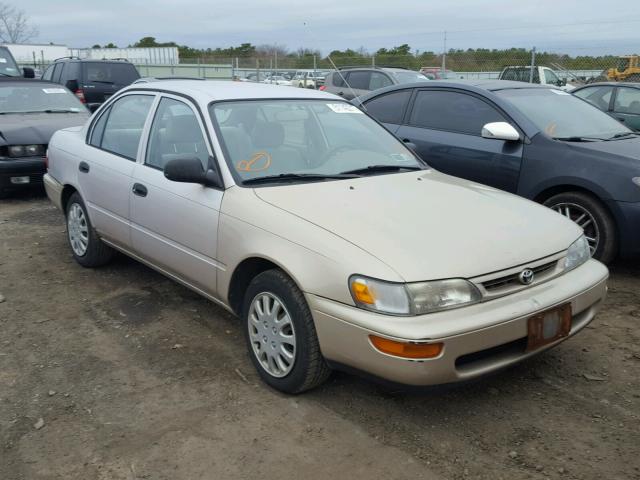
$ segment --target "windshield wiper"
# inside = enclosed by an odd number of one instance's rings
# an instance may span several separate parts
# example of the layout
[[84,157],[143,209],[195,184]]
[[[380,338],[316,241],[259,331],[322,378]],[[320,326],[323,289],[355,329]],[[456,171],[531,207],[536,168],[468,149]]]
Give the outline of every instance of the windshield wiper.
[[284,174],[271,175],[243,180],[243,184],[247,185],[254,184],[277,182],[300,181],[298,180],[308,181],[334,179],[340,179],[357,178],[357,175],[343,174],[324,174],[302,173],[282,173]]
[[341,172],[341,174],[351,174],[362,175],[397,171],[406,170],[413,171],[422,170],[423,168],[419,166],[411,166],[389,165],[371,165],[366,167],[347,171]]
[[8,112],[11,113],[34,114],[43,113],[79,113],[79,110],[69,109],[46,109],[44,110],[26,111]]
[[622,132],[617,134],[616,134],[606,139],[606,141],[614,140],[628,137],[629,136],[635,136],[640,135],[640,133],[638,132]]
[[577,136],[571,136],[569,137],[553,137],[554,141],[555,140],[570,142],[587,142],[600,141],[604,141],[605,139],[599,137]]
[[110,84],[114,84],[114,82],[112,81],[93,80],[92,79],[91,83],[95,83]]

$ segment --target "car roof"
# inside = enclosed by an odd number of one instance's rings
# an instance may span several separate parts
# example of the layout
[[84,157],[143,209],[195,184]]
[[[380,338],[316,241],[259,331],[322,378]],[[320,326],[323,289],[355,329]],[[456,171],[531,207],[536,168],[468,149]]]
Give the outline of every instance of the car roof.
[[337,96],[332,94],[310,89],[302,89],[258,83],[208,80],[163,80],[137,84],[127,87],[122,91],[139,90],[153,90],[169,93],[173,92],[189,96],[204,103],[213,101],[234,100],[285,99],[299,99],[344,100]]

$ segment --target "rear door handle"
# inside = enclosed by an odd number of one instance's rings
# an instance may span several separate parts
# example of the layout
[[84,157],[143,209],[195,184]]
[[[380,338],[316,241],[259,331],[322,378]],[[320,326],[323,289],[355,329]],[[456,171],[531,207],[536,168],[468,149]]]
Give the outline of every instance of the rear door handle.
[[88,173],[90,170],[89,164],[83,161],[82,160],[79,164],[79,171],[84,173]]
[[146,196],[148,192],[147,188],[143,185],[138,183],[133,184],[132,192],[136,195],[142,197],[146,197]]

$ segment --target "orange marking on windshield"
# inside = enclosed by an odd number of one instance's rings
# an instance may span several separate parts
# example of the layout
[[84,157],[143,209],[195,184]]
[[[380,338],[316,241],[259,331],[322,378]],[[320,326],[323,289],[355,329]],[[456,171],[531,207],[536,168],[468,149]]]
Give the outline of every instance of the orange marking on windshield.
[[236,167],[238,171],[253,172],[262,171],[267,170],[270,166],[272,162],[272,158],[270,154],[264,151],[254,153],[249,160],[241,160],[237,163]]

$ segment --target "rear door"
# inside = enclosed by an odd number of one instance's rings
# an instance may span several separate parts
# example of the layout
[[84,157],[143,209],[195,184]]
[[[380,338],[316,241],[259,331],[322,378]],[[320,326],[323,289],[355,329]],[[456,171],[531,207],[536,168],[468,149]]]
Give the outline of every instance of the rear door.
[[492,104],[488,101],[471,93],[450,89],[419,89],[413,98],[405,123],[395,133],[401,140],[414,143],[420,156],[430,165],[442,172],[492,186],[507,191],[516,192],[523,153],[522,142],[508,142],[501,140],[483,138],[481,134],[482,128],[486,123],[504,121],[518,127]]
[[137,71],[133,65],[127,62],[82,62],[82,85],[87,103],[98,105],[108,100],[111,96],[124,87],[129,85],[139,78]]
[[124,95],[105,110],[94,120],[90,130],[86,152],[81,157],[78,176],[83,197],[87,205],[92,223],[104,238],[124,248],[130,249],[130,202],[133,172],[139,153],[139,146],[151,107],[155,99],[155,94],[144,94],[133,93]]
[[206,171],[214,161],[212,152],[200,113],[191,102],[183,98],[167,94],[160,99],[150,128],[143,161],[135,166],[134,181],[131,191],[132,245],[138,254],[166,272],[176,276],[208,294],[215,295],[217,270],[220,266],[216,259],[218,222],[223,191],[197,184],[176,182],[166,179],[163,172],[165,166],[170,160],[180,158],[198,158]]
[[615,96],[612,115],[617,119],[622,122],[628,127],[639,132],[640,128],[640,89],[631,87],[621,87],[623,86],[617,88],[616,96]]

